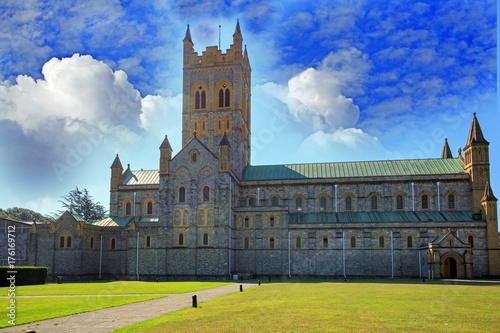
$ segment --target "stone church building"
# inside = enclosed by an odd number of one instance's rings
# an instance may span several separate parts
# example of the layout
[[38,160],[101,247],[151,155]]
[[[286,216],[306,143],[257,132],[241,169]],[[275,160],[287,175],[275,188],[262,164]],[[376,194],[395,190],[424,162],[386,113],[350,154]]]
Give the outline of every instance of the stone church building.
[[117,154],[111,166],[110,217],[92,224],[67,212],[53,223],[23,223],[6,220],[0,221],[4,225],[17,223],[25,241],[17,264],[49,267],[49,278],[61,276],[71,279],[138,279],[142,280],[217,279],[260,277],[399,277],[470,278],[500,276],[500,257],[498,235],[497,201],[490,186],[489,145],[474,114],[463,152],[454,158],[446,141],[440,158],[411,160],[269,165],[251,166],[251,67],[238,22],[230,48],[224,53],[216,46],[207,47],[201,55],[195,52],[188,25],[183,44],[182,150],[174,152],[167,137],[159,145],[159,170],[133,170],[129,165],[125,170]]

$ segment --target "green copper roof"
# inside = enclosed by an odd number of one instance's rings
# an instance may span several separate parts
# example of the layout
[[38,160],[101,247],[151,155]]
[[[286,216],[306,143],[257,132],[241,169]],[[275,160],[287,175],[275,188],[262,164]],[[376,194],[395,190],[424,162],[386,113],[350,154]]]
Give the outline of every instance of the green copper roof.
[[294,213],[289,215],[289,223],[330,223],[353,222],[419,222],[436,221],[440,222],[445,221],[473,221],[481,217],[478,217],[470,211],[425,211],[413,212],[404,211],[400,212],[353,212],[331,213]]
[[243,170],[242,180],[267,180],[290,179],[325,178],[362,177],[416,175],[453,174],[464,173],[464,164],[457,159],[442,159],[437,159],[404,160],[382,161],[358,162],[321,163],[311,164],[270,165],[260,166],[248,166]]

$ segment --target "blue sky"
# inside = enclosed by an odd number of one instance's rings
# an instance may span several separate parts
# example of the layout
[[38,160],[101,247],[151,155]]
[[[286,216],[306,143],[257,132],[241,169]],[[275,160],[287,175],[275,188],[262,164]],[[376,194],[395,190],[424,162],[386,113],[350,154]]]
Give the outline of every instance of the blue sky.
[[473,112],[477,113],[485,138],[490,141],[492,189],[500,194],[500,154],[499,116],[497,106],[497,1],[245,1],[144,1],[23,1],[7,0],[0,5],[0,208],[25,207],[47,214],[61,208],[57,201],[76,186],[88,189],[95,198],[108,207],[110,166],[117,152],[124,166],[130,162],[132,169],[157,169],[161,140],[167,133],[175,153],[181,148],[180,116],[181,112],[182,46],[186,25],[190,24],[195,50],[201,53],[207,46],[218,45],[218,26],[222,26],[221,49],[228,49],[238,18],[252,67],[252,165],[439,157],[446,137],[455,158],[465,144]]

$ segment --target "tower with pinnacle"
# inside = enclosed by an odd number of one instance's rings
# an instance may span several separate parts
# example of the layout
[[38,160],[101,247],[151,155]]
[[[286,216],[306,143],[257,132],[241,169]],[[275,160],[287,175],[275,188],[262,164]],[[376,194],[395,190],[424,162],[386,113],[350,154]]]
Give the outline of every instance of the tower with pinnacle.
[[244,167],[250,165],[251,108],[250,104],[251,90],[251,70],[246,45],[243,49],[243,38],[238,20],[233,36],[233,42],[224,54],[217,46],[210,46],[200,55],[195,52],[190,30],[188,25],[183,43],[183,97],[182,120],[182,145],[185,146],[194,135],[215,154],[219,154],[219,145],[225,133],[231,150],[228,168],[239,177]]

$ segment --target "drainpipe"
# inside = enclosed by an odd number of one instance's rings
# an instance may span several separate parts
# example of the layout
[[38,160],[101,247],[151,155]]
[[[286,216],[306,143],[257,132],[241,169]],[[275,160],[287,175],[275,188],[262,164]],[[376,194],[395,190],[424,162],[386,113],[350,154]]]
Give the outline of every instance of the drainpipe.
[[133,214],[135,217],[136,213],[136,192],[134,192],[134,205]]
[[289,239],[288,246],[288,255],[289,263],[288,261],[289,267],[289,276],[291,279],[291,258],[290,254],[291,250],[290,231],[289,230],[288,241]]
[[336,207],[335,211],[338,212],[338,204],[337,189],[337,184],[335,184],[335,209]]
[[392,270],[392,277],[390,278],[394,278],[394,255],[393,238],[393,233],[391,230],[391,254]]
[[440,185],[439,187],[440,183],[438,182],[437,183],[438,200],[438,211],[440,211]]
[[137,231],[137,243],[136,260],[136,271],[137,281],[139,281],[139,249],[139,231]]
[[257,196],[257,206],[260,206],[260,187],[258,187]]
[[99,260],[100,258],[99,263],[99,280],[101,279],[102,265],[102,239],[103,237],[101,233],[100,240],[100,255]]
[[421,269],[422,269],[421,260],[421,251],[417,252],[419,253],[419,276],[420,280],[422,278],[422,274]]
[[232,220],[232,213],[231,209],[232,201],[232,181],[230,181],[229,194],[229,236],[228,255],[228,260],[229,260],[228,264],[229,276],[231,280],[231,244],[232,238],[231,240]]
[[415,211],[415,207],[414,194],[414,182],[411,183],[412,189],[412,210]]
[[344,278],[346,278],[346,274],[345,259],[345,233],[343,230],[342,235],[343,235],[342,240],[342,245],[343,249],[342,253],[343,261],[343,272]]

